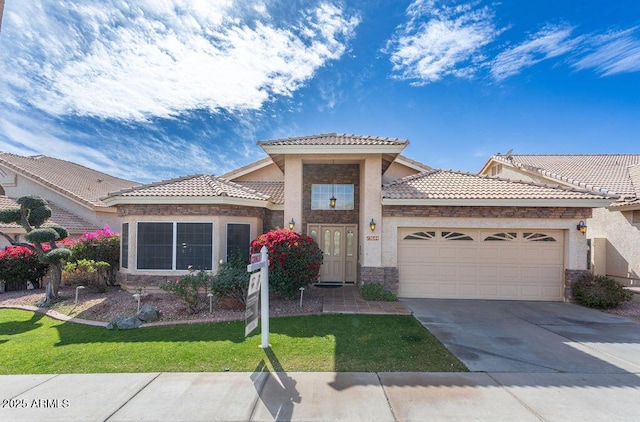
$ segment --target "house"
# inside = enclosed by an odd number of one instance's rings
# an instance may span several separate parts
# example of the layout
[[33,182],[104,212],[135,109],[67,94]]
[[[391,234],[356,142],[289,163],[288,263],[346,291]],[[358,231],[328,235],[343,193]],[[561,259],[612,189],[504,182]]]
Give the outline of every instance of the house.
[[[138,183],[118,178],[63,160],[41,155],[29,157],[0,152],[0,209],[20,207],[14,200],[24,195],[37,195],[47,200],[52,210],[52,216],[49,222],[64,226],[69,232],[71,237],[77,238],[85,232],[99,229],[107,225],[114,228],[120,226],[115,208],[108,207],[99,199],[108,193],[138,185]],[[25,234],[20,226],[13,224],[0,224],[0,230],[15,239]],[[0,248],[10,245],[7,239],[0,237]]]
[[590,245],[589,266],[595,273],[609,276],[626,284],[640,284],[640,154],[553,155],[498,155],[491,156],[479,173],[517,180],[524,180],[556,186],[581,188],[598,193],[604,193],[615,199],[606,205],[594,209],[591,217],[585,220],[587,228],[586,235]]
[[592,217],[592,208],[603,207],[612,201],[608,194],[575,187],[547,186],[532,182],[515,181],[454,171],[436,170],[401,155],[409,142],[403,139],[329,134],[257,142],[268,157],[219,177],[204,174],[188,176],[113,192],[102,201],[116,208],[121,221],[122,251],[120,282],[125,286],[159,282],[185,273],[188,265],[212,271],[234,251],[246,251],[252,238],[275,227],[290,227],[314,238],[325,254],[319,282],[353,283],[358,285],[379,282],[402,297],[544,300],[558,301],[566,298],[565,285],[586,270],[587,239],[575,226]]

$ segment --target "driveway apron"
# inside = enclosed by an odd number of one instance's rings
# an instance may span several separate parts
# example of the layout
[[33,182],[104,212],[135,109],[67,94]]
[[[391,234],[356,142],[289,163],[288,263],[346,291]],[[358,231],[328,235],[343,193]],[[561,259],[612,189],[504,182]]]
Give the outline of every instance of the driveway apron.
[[472,371],[525,373],[640,374],[640,323],[573,304],[556,302],[499,301],[432,299],[404,299],[403,303],[411,310],[416,318]]

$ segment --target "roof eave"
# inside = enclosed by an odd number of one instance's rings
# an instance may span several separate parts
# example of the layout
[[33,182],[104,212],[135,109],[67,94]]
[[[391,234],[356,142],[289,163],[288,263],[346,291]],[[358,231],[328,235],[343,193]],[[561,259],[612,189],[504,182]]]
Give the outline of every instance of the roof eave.
[[279,154],[297,154],[301,155],[328,154],[338,155],[343,154],[392,154],[399,155],[404,149],[407,144],[385,145],[271,145],[258,143],[268,155]]
[[237,198],[226,196],[215,196],[203,197],[199,196],[195,197],[191,196],[187,197],[165,196],[128,197],[124,196],[112,196],[104,200],[109,206],[126,205],[218,205],[236,205],[272,209],[274,204],[266,200],[261,200],[241,198]]
[[425,206],[479,206],[502,207],[506,206],[529,207],[560,207],[583,208],[597,208],[606,207],[611,203],[611,199],[604,198],[600,199],[595,198],[591,199],[487,199],[400,199],[382,198],[382,205]]

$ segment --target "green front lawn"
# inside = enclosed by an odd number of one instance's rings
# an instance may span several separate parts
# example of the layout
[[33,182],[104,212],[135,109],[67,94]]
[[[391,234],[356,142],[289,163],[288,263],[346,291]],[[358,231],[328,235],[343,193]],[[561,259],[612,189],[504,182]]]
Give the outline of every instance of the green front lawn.
[[250,337],[244,338],[244,322],[214,323],[141,328],[134,330],[113,330],[58,321],[37,313],[3,308],[0,312],[0,374],[73,373],[138,372],[189,372],[254,371],[265,366],[272,370],[291,372],[323,372],[327,371],[352,372],[416,371],[445,372],[467,371],[465,367],[411,316],[359,315],[325,315],[279,318],[270,319],[270,349],[264,350],[259,347],[261,341],[259,329]]

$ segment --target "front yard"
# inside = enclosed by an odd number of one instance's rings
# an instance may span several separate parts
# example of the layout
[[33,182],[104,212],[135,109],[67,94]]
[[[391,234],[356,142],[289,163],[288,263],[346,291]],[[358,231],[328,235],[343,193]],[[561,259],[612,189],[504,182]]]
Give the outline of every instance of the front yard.
[[342,372],[422,371],[437,372],[451,372],[466,371],[465,367],[411,316],[363,315],[318,315],[270,319],[270,357],[260,347],[259,329],[250,337],[244,338],[244,322],[205,323],[142,328],[128,331],[110,330],[55,320],[37,313],[10,309],[0,309],[0,374],[82,373],[135,372],[192,372],[253,371],[265,364],[269,369],[290,372],[300,371],[315,372],[331,371]]

